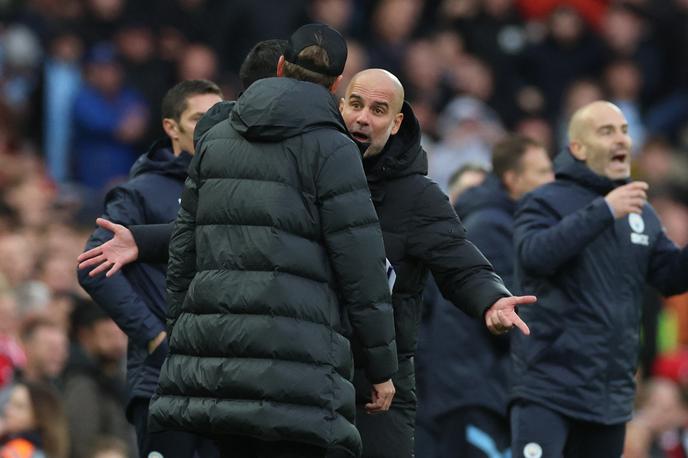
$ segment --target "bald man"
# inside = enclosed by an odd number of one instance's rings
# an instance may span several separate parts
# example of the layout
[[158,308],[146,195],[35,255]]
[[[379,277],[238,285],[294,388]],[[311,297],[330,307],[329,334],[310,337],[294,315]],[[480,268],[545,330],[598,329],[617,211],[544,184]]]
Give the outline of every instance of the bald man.
[[555,162],[556,180],[527,195],[517,210],[514,236],[517,256],[515,271],[517,288],[537,294],[539,303],[519,311],[534,331],[527,340],[517,335],[512,336],[512,356],[514,367],[511,418],[513,456],[529,458],[550,457],[618,457],[622,455],[626,422],[631,416],[635,391],[634,377],[638,355],[641,303],[645,282],[649,283],[667,296],[688,290],[688,249],[680,250],[667,237],[652,207],[646,203],[647,183],[630,181],[631,142],[626,119],[617,106],[604,101],[597,101],[582,108],[572,116],[569,128],[569,148],[558,156]]
[[436,183],[427,178],[427,156],[420,144],[421,131],[410,105],[404,102],[404,90],[398,79],[388,71],[371,68],[355,75],[340,102],[340,110],[350,134],[360,148],[370,191],[382,228],[386,254],[397,274],[392,297],[393,301],[399,365],[399,371],[393,379],[397,392],[389,412],[373,416],[365,414],[369,385],[361,368],[365,361],[359,351],[355,334],[353,340],[356,371],[354,379],[357,395],[357,426],[362,436],[364,457],[408,458],[413,456],[416,396],[413,360],[422,305],[422,294],[428,272],[432,273],[445,296],[468,314],[483,320],[493,333],[504,333],[516,325],[527,335],[528,328],[515,312],[516,305],[535,301],[534,297],[513,297],[476,247],[466,239],[465,232],[447,198]]

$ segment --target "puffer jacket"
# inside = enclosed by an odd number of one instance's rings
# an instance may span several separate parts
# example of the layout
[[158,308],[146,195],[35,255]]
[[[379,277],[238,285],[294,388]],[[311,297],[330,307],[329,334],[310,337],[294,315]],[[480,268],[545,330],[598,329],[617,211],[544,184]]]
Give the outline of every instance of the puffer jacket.
[[397,370],[393,316],[387,280],[382,236],[357,149],[347,134],[333,98],[322,86],[285,78],[271,78],[256,82],[241,96],[228,118],[218,122],[199,139],[170,246],[168,279],[170,354],[162,369],[159,387],[150,407],[152,429],[178,429],[210,435],[239,434],[266,440],[289,440],[361,454],[360,436],[354,425],[353,361],[342,318],[344,314],[359,337],[366,357],[367,378],[377,383],[390,378]]

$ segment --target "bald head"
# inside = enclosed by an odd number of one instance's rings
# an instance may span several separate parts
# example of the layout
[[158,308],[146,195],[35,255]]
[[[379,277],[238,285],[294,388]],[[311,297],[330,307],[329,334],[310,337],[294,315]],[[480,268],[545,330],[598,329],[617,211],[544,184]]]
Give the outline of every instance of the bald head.
[[382,151],[390,136],[397,133],[403,120],[402,110],[404,98],[404,89],[397,77],[388,71],[380,69],[368,69],[358,73],[353,77],[346,90],[345,96],[340,100],[340,110],[349,131],[354,140],[366,147],[364,157],[375,155]]
[[584,135],[594,128],[595,123],[597,120],[606,118],[610,115],[623,115],[620,109],[615,105],[606,101],[599,100],[588,104],[575,111],[570,120],[568,130],[569,142],[576,140],[580,140],[582,135]]
[[616,105],[606,101],[596,101],[582,107],[573,114],[570,121],[568,131],[570,151],[576,158],[584,162],[598,175],[606,176],[614,180],[626,178],[630,175],[630,156],[631,139],[628,133],[628,125],[624,115]]
[[395,114],[401,111],[405,94],[403,86],[397,77],[389,71],[381,69],[374,68],[361,71],[354,76],[347,87],[346,94],[348,95],[353,90],[358,87],[375,88],[373,89],[381,94],[387,95],[391,100],[391,106],[392,110]]

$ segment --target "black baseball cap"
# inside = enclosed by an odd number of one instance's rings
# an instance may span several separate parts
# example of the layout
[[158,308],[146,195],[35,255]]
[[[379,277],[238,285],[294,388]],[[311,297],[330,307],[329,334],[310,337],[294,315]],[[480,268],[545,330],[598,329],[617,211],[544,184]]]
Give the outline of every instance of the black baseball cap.
[[[347,47],[346,42],[340,33],[333,28],[324,24],[314,23],[302,26],[289,37],[288,44],[284,52],[284,56],[286,61],[317,73],[333,76],[339,76],[343,72],[347,57]],[[329,59],[329,65],[327,66],[317,64],[310,60],[302,60],[298,58],[298,54],[304,49],[314,45],[320,46],[327,52]]]

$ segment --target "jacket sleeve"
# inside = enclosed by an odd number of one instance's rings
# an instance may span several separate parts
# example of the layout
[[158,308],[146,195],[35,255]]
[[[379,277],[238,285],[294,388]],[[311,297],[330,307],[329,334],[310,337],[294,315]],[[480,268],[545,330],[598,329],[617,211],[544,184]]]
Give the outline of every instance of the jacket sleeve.
[[562,265],[576,256],[596,237],[614,222],[613,216],[604,198],[600,196],[586,206],[560,219],[554,210],[541,199],[533,195],[527,195],[516,212],[514,238],[518,261],[526,271],[542,276],[552,276]]
[[665,296],[669,296],[682,293],[688,290],[688,246],[680,250],[667,236],[663,229],[653,246],[648,269],[648,282]]
[[[105,309],[110,316],[131,340],[144,347],[161,332],[165,330],[164,325],[132,287],[124,273],[120,271],[108,279],[103,275],[93,278],[84,270],[78,270],[78,277],[79,283],[95,302]],[[134,191],[123,188],[115,188],[107,194],[104,218],[121,225],[138,224],[144,223],[140,200]],[[98,227],[91,235],[86,246],[86,250],[102,244],[112,238],[112,233]]]
[[413,226],[410,228],[407,247],[410,255],[422,261],[431,271],[444,297],[466,313],[474,317],[479,317],[497,300],[511,295],[495,272],[492,267],[482,254],[466,237],[466,232],[449,202],[447,197],[435,183],[430,183],[420,193],[415,204]]
[[[475,245],[492,265],[495,271],[502,279],[507,288],[511,288],[513,284],[513,236],[512,227],[513,221],[506,221],[504,217],[491,213],[479,212],[478,214],[470,215],[462,221],[467,233],[468,239]],[[497,218],[489,218],[494,214]]]
[[168,334],[171,334],[173,326],[180,314],[187,292],[196,272],[196,254],[195,237],[200,161],[204,152],[200,152],[195,155],[188,169],[189,175],[185,182],[185,187],[182,193],[181,204],[169,243],[169,257],[166,284],[168,307],[168,317],[167,322]]
[[170,241],[174,228],[174,222],[161,224],[132,225],[128,227],[131,232],[139,251],[138,261],[148,263],[167,263],[169,258],[169,251]]
[[335,151],[324,161],[316,177],[316,189],[323,235],[332,267],[339,287],[341,300],[353,328],[362,346],[366,361],[362,364],[370,381],[375,384],[388,379],[397,371],[397,360],[393,313],[385,266],[385,254],[381,230],[370,196],[359,153],[353,144],[347,144]]

